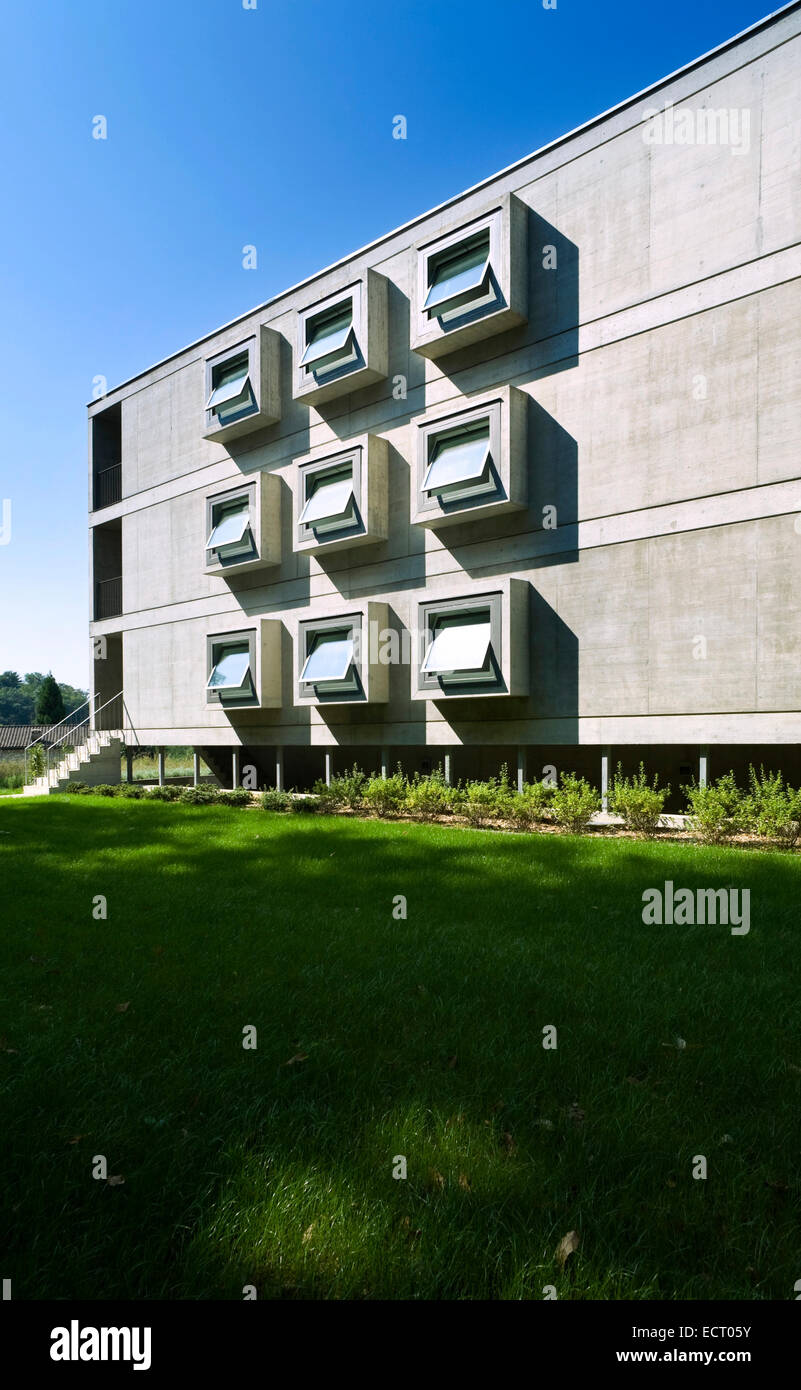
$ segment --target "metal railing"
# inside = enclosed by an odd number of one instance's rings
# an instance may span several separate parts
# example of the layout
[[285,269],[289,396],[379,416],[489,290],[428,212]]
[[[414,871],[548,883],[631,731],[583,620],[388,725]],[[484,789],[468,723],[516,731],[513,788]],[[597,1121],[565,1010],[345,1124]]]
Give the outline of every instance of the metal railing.
[[94,614],[95,620],[115,617],[122,614],[122,577],[118,576],[106,580],[96,581]]
[[[122,743],[138,745],[139,741],[124,700],[124,695],[122,691],[101,704],[99,695],[92,701],[85,702],[58,724],[49,727],[25,748],[25,785],[31,785],[41,777],[46,777],[49,786],[57,785],[59,764],[67,760],[67,771],[76,769],[88,754],[97,751],[103,746],[102,733],[107,732],[119,735]],[[41,756],[31,753],[36,748],[41,749]]]
[[122,500],[122,468],[120,462],[107,468],[97,471],[94,476],[93,493],[94,509],[100,509],[116,504]]

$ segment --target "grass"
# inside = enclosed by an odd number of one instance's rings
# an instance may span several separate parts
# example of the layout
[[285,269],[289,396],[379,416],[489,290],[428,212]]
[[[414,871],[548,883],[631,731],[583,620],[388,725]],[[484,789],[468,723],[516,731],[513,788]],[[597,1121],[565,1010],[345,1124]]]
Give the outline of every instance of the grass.
[[[801,1065],[797,965],[799,861],[794,856],[594,837],[504,835],[441,827],[86,798],[33,799],[0,807],[2,894],[0,1068],[4,1268],[19,1298],[239,1298],[248,1283],[264,1298],[540,1298],[551,1283],[561,1299],[789,1299],[798,1276]],[[668,880],[679,886],[751,889],[751,934],[733,938],[725,926],[644,926],[641,893]],[[574,1229],[582,1244],[560,1271],[554,1249]],[[118,1185],[92,1179],[93,1157],[101,1153]],[[556,1051],[541,1046],[546,1025],[559,1029]],[[697,1154],[707,1157],[708,1180],[691,1177]],[[408,920],[393,918],[393,898],[406,895]],[[107,898],[108,920],[92,918],[95,896]],[[241,1047],[247,1025],[258,1028],[256,1051]],[[397,1155],[407,1157],[407,1180],[391,1177]]]

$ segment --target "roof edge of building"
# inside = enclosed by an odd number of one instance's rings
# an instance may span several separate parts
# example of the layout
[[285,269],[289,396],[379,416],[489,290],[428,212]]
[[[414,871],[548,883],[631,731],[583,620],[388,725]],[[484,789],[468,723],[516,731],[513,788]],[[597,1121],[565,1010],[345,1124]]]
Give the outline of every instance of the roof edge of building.
[[[235,326],[277,304],[283,299],[353,261],[392,238],[456,204],[550,151],[584,133],[675,80],[765,29],[781,17],[801,9],[801,0],[791,1],[713,48],[592,118],[447,199],[421,213],[283,290],[274,296],[204,334],[112,387],[101,399],[125,388],[159,368]],[[87,401],[87,410],[97,406],[99,400]]]

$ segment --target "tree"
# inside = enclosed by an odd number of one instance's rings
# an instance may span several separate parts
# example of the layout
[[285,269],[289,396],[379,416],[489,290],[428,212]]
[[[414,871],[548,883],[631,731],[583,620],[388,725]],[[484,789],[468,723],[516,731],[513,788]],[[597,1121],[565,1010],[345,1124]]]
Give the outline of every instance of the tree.
[[19,688],[21,684],[20,675],[16,672],[8,670],[0,673],[0,688]]
[[23,726],[28,725],[32,722],[33,710],[33,700],[23,687],[16,687],[0,683],[0,726]]
[[38,689],[36,697],[35,718],[37,724],[56,724],[64,718],[64,704],[60,689],[52,674],[48,672]]

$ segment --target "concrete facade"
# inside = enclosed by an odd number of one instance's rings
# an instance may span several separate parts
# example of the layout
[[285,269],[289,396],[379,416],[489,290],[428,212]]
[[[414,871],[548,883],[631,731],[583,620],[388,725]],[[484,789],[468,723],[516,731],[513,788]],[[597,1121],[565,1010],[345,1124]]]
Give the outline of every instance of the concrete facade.
[[[102,702],[123,686],[127,711],[141,743],[245,750],[270,782],[278,762],[288,786],[322,775],[324,752],[377,769],[386,753],[413,772],[454,749],[458,776],[525,759],[531,776],[547,763],[600,775],[600,750],[677,775],[709,747],[713,774],[755,749],[777,766],[794,763],[801,725],[801,5],[795,3],[678,74],[166,360],[90,405],[90,473],[110,463],[108,422],[118,418],[122,501],[90,512],[91,528],[121,525],[122,614],[90,626],[110,642],[94,665],[94,690]],[[513,579],[525,590],[524,644],[509,693],[420,699],[415,659],[391,665],[380,702],[299,699],[297,654],[302,624],[376,608],[399,637],[416,629],[420,604],[508,590]],[[513,506],[477,506],[435,525],[420,499],[420,424],[468,411],[475,402],[511,398],[523,400],[524,458],[515,462]],[[422,319],[421,254],[496,213],[501,208],[501,325],[476,321],[445,345]],[[375,440],[383,463],[371,483],[369,526],[359,545],[299,544],[297,491],[303,465]],[[255,629],[267,618],[281,624],[280,694],[234,710],[206,700],[208,636]],[[306,321],[353,285],[362,285],[356,336],[374,308],[354,390],[306,390],[299,377]],[[260,477],[269,477],[268,563],[223,569],[206,561],[208,500]],[[208,429],[209,361],[250,340],[270,341],[270,404],[242,432]],[[104,580],[113,549],[106,540],[90,548]]]

